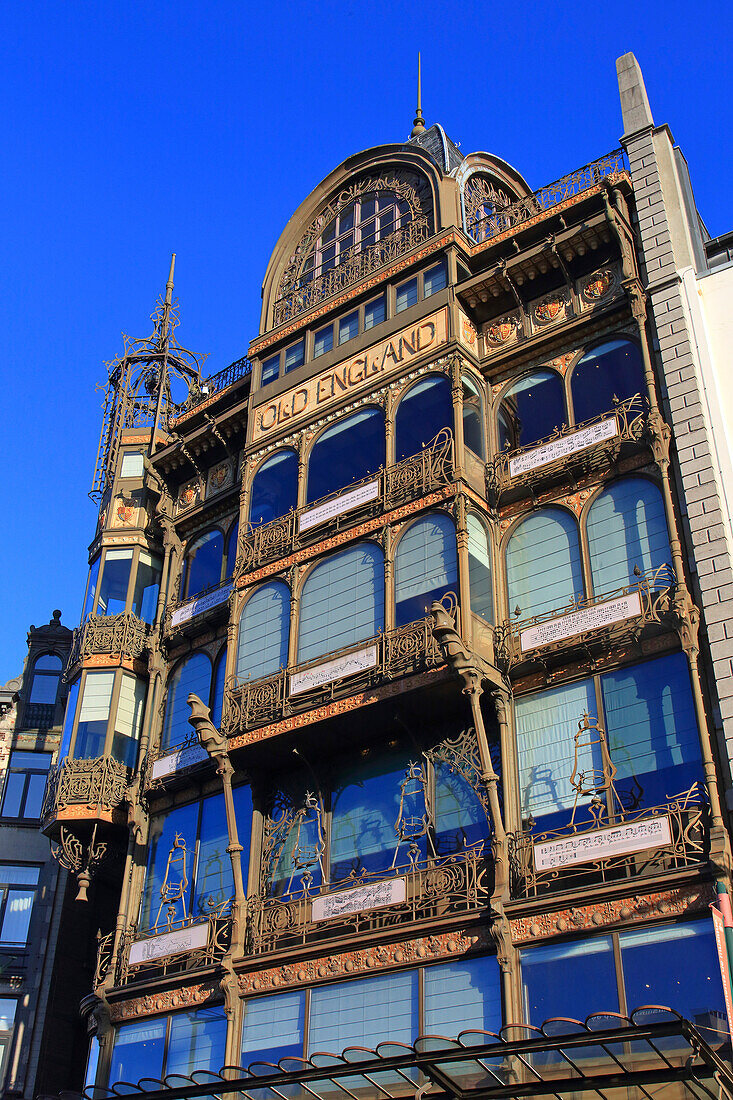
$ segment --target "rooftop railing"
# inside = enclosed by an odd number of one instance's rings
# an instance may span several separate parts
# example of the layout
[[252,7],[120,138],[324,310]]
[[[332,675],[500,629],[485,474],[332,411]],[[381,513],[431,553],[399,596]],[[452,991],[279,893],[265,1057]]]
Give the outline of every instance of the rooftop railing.
[[172,419],[173,425],[181,417],[212,397],[226,389],[241,378],[251,374],[252,364],[248,357],[244,356],[217,373],[201,380],[199,384],[192,384],[186,401],[177,407],[176,414]]

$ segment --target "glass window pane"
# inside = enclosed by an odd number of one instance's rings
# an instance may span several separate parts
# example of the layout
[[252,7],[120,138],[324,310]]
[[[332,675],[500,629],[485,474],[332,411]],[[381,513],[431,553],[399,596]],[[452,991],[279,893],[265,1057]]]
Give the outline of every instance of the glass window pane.
[[190,899],[199,811],[199,803],[193,803],[153,817],[151,821],[147,871],[142,901],[140,926],[143,931],[154,927],[163,932],[169,921],[176,922],[190,915]]
[[124,612],[126,608],[126,600],[133,555],[132,550],[107,550],[105,558],[99,592],[99,598],[96,613],[100,615],[114,615]]
[[114,722],[114,732],[112,748],[112,756],[120,762],[134,768],[137,757],[137,748],[143,716],[146,694],[146,682],[127,673],[122,674],[118,704]]
[[[23,771],[15,773],[10,773],[7,777],[2,805],[2,817],[20,817],[25,794],[26,775]],[[42,778],[45,787],[45,779]]]
[[345,318],[341,319],[339,323],[339,345],[354,338],[358,335],[358,312],[354,312]]
[[273,582],[258,589],[251,595],[244,607],[240,620],[237,662],[237,677],[241,680],[253,680],[276,672],[287,664],[290,617],[290,592],[286,585],[280,582]]
[[418,289],[417,278],[415,277],[398,287],[396,293],[396,313],[404,311],[417,303],[418,299]]
[[485,1030],[498,1033],[502,1026],[501,987],[501,974],[495,955],[424,968],[424,1033],[455,1038],[461,1031],[470,1029]]
[[592,504],[587,517],[587,531],[594,591],[597,595],[610,592],[634,583],[638,579],[634,572],[635,566],[643,573],[654,570],[671,560],[664,505],[660,491],[656,485],[647,479],[635,477],[616,482],[603,491]]
[[69,754],[74,721],[76,714],[80,683],[80,680],[76,680],[71,686],[67,700],[61,742],[59,750],[59,761],[65,759]]
[[217,729],[220,727],[222,717],[224,692],[226,673],[226,666],[227,652],[223,650],[216,663],[212,688],[211,717],[213,723]]
[[628,668],[604,674],[601,683],[610,757],[617,769],[615,784],[621,798],[628,807],[660,805],[688,790],[693,783],[702,780],[699,738],[686,656],[682,652],[671,655]]
[[270,357],[263,362],[261,372],[261,384],[265,385],[278,377],[280,364],[280,353]]
[[85,622],[89,614],[91,614],[96,594],[99,569],[101,557],[98,557],[93,563],[90,570],[87,586],[87,591],[82,614],[82,623]]
[[317,1051],[340,1052],[348,1046],[362,1046],[373,1049],[382,1041],[412,1043],[418,1034],[418,972],[413,970],[373,978],[339,983],[313,989],[311,996],[308,1045],[309,1054]]
[[303,365],[304,361],[304,348],[305,350],[304,340],[300,340],[285,351],[285,373],[293,370]]
[[30,704],[55,704],[59,682],[63,668],[63,664],[60,658],[52,655],[46,655],[37,659],[35,663],[31,688],[30,699]]
[[395,417],[395,453],[397,462],[416,454],[429,444],[442,429],[452,429],[453,421],[453,410],[450,381],[443,375],[432,375],[412,386],[401,399]]
[[88,672],[85,679],[74,748],[74,759],[94,759],[104,754],[106,735],[114,683],[114,672]]
[[109,1084],[125,1081],[135,1083],[144,1077],[161,1078],[163,1071],[163,1056],[167,1021],[167,1017],[148,1019],[121,1026],[117,1029],[110,1068],[109,1077]]
[[383,295],[364,306],[364,329],[365,331],[386,320],[386,299]]
[[253,479],[250,495],[250,523],[255,527],[285,515],[295,508],[297,500],[298,478],[298,461],[295,452],[291,450],[282,450],[272,456],[260,466]]
[[447,283],[447,265],[445,260],[426,271],[424,275],[424,288],[423,295],[425,299],[446,287]]
[[643,395],[647,392],[641,356],[638,346],[629,341],[621,339],[602,344],[585,355],[574,368],[571,379],[571,389],[575,423],[580,423],[613,409],[615,398],[622,401],[637,394]]
[[51,765],[52,757],[52,753],[17,750],[11,753],[9,765],[11,769],[20,769],[34,771],[42,771],[47,772]]
[[486,813],[476,792],[463,776],[444,763],[438,762],[435,767],[435,821],[436,849],[439,855],[451,855],[488,838],[490,831]]
[[197,868],[192,903],[192,915],[196,918],[206,917],[211,911],[220,909],[230,901],[234,891],[230,858],[226,851],[228,839],[224,797],[223,793],[213,795],[203,800],[202,805]]
[[139,478],[143,476],[144,469],[143,456],[141,452],[128,451],[123,455],[120,474],[121,478],[134,477]]
[[[28,776],[28,783],[22,816],[27,819],[36,819],[40,818],[46,786],[47,778],[45,774],[32,774]],[[3,814],[6,810],[3,806]]]
[[133,595],[132,612],[145,623],[152,623],[155,617],[159,588],[161,565],[161,560],[141,551],[136,575]]
[[300,797],[293,804],[295,812],[284,826],[285,833],[278,831],[278,842],[273,851],[273,855],[268,865],[269,882],[268,893],[275,897],[296,894],[303,889],[303,879],[307,872],[310,877],[310,888],[315,891],[322,883],[322,868],[325,845],[323,834],[323,817],[321,805],[313,794],[306,795],[305,785],[301,785]]
[[619,1003],[611,937],[594,937],[562,944],[534,947],[520,952],[525,1016],[525,1021],[538,1028],[546,1019],[559,1016],[582,1020],[594,1012],[619,1011]]
[[165,1070],[166,1076],[173,1073],[188,1075],[197,1070],[209,1070],[216,1073],[224,1064],[227,1021],[223,1007],[209,1007],[187,1012],[172,1013],[171,1024]]
[[574,599],[584,595],[584,589],[577,524],[570,512],[555,508],[546,508],[533,513],[519,524],[510,537],[506,552],[509,611],[523,620],[548,612],[563,613]]
[[469,576],[471,611],[489,622],[493,622],[493,609],[490,546],[487,532],[480,520],[475,516],[469,515],[467,520]]
[[315,333],[314,342],[313,358],[318,357],[331,350],[333,346],[333,325],[328,325]]
[[0,864],[0,884],[7,885],[37,885],[40,873],[40,867],[31,865]]
[[211,662],[206,654],[201,653],[191,656],[177,667],[168,687],[165,716],[162,738],[162,747],[168,747],[181,744],[192,734],[192,728],[188,720],[191,712],[187,701],[189,693],[194,693],[205,703],[209,701],[212,670]]
[[241,1064],[245,1067],[256,1061],[275,1062],[286,1056],[303,1057],[305,1008],[305,994],[299,991],[275,996],[245,999],[243,1008]]
[[11,889],[7,891],[5,906],[0,934],[0,944],[25,944],[27,940],[33,904],[35,897],[35,889]]
[[302,590],[299,625],[298,661],[307,661],[374,636],[384,628],[384,567],[382,550],[374,544],[363,543],[319,563],[307,577]]
[[441,599],[448,591],[457,589],[457,558],[455,528],[450,517],[434,514],[414,522],[401,537],[397,548],[395,568],[395,620],[398,627],[425,617],[433,601]]
[[311,503],[379,470],[385,464],[385,430],[383,413],[377,409],[369,409],[339,421],[320,435],[313,446],[308,463],[308,484],[307,501]]
[[184,579],[186,589],[181,598],[190,598],[209,588],[219,584],[221,580],[223,553],[223,534],[215,529],[198,538],[189,548],[186,553],[187,567]]
[[499,421],[499,448],[512,450],[540,440],[567,422],[562,384],[559,375],[549,371],[538,371],[521,379],[509,389],[502,400]]
[[225,569],[225,576],[227,579],[233,576],[237,556],[238,544],[239,522],[237,521],[231,529],[227,536]]

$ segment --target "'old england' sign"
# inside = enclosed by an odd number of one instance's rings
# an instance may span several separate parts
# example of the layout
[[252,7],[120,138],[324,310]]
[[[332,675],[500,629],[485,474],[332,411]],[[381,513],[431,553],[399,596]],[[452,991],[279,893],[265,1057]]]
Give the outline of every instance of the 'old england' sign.
[[447,310],[443,309],[407,329],[287,391],[256,411],[252,441],[257,441],[270,433],[289,428],[292,421],[311,417],[341,397],[353,395],[372,385],[382,376],[402,370],[419,357],[444,345],[447,339]]

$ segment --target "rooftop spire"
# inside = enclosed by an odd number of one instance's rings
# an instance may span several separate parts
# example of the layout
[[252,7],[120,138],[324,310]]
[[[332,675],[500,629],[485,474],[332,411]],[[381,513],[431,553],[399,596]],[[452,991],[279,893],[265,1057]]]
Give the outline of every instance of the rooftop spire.
[[421,56],[419,51],[418,56],[418,70],[417,93],[417,104],[416,113],[410,137],[416,137],[425,132],[425,128],[421,106]]

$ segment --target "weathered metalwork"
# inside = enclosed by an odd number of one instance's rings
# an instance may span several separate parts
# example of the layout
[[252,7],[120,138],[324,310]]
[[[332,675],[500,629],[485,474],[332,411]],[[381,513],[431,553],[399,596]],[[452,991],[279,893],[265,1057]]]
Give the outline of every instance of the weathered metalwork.
[[77,895],[75,900],[85,902],[89,899],[87,893],[95,869],[106,856],[108,846],[106,841],[96,841],[98,824],[94,823],[90,840],[86,844],[81,840],[66,826],[61,826],[59,843],[50,845],[52,856],[60,865],[76,876],[78,887]]
[[307,281],[302,277],[289,284],[283,284],[281,295],[274,304],[273,325],[278,326],[289,321],[392,262],[427,240],[430,234],[429,223],[427,215],[419,215],[384,238],[362,250],[352,247],[338,265],[330,270]]
[[72,806],[86,807],[92,809],[113,809],[121,804],[126,795],[130,774],[128,767],[109,756],[78,760],[66,759],[50,768],[40,820],[44,826],[62,810]]
[[92,615],[85,623],[74,630],[69,658],[64,674],[65,679],[70,680],[76,668],[85,658],[100,655],[117,655],[132,660],[139,658],[146,649],[151,627],[132,613],[122,613],[114,616]]
[[190,916],[174,921],[165,927],[165,932],[183,932],[195,925],[207,924],[207,933],[205,945],[155,957],[154,953],[149,957],[137,963],[130,963],[130,951],[134,943],[155,936],[157,930],[152,929],[148,932],[139,932],[134,925],[127,928],[120,938],[116,959],[112,959],[108,937],[100,941],[97,962],[97,973],[109,973],[110,965],[114,967],[113,985],[119,987],[134,981],[168,976],[187,971],[198,971],[219,962],[229,948],[231,931],[230,898],[225,903],[216,908],[205,918]]
[[[339,883],[314,888],[308,883],[296,893],[278,898],[255,896],[248,899],[248,951],[254,955],[301,945],[373,933],[407,923],[428,921],[481,912],[491,896],[493,883],[489,846],[480,843],[448,856],[433,856],[391,868],[389,872],[362,873]],[[313,920],[313,901],[338,891],[362,888],[389,881],[390,876],[405,880],[405,900],[319,920]]]
[[252,364],[248,357],[244,356],[234,362],[222,370],[198,382],[193,382],[190,387],[188,397],[177,415],[181,415],[193,409],[230,386],[240,379],[251,374]]
[[[529,830],[508,834],[512,897],[531,898],[556,892],[574,890],[586,885],[664,873],[702,863],[707,859],[709,834],[709,808],[706,791],[696,782],[689,790],[673,797],[666,803],[657,807],[614,812],[609,819],[604,802],[596,798],[590,805],[591,821],[575,822],[562,829],[536,834]],[[665,817],[669,823],[670,841],[639,851],[601,854],[596,858],[541,870],[537,869],[534,851],[537,845],[556,841],[564,842],[593,833],[609,825],[619,828],[632,824],[641,824]]]
[[[269,562],[286,556],[333,532],[347,528],[369,516],[385,512],[451,484],[454,472],[454,450],[452,433],[445,428],[419,453],[309,504],[256,528],[249,524],[241,529],[234,575],[236,579]],[[359,489],[376,482],[378,487],[373,495],[340,513],[324,516],[323,520],[301,529],[303,517],[322,507],[327,514],[327,506],[351,495],[358,499]]]
[[619,149],[578,169],[528,196],[507,206],[498,207],[491,213],[465,226],[476,243],[481,243],[509,230],[530,222],[539,215],[595,186],[604,178],[612,180],[619,177],[625,170],[625,160],[623,151]]
[[[497,663],[507,674],[515,672],[523,665],[530,663],[545,664],[554,657],[580,648],[584,650],[613,647],[637,640],[646,627],[651,625],[666,626],[671,630],[676,628],[674,605],[676,581],[671,567],[666,563],[645,573],[638,572],[638,580],[620,589],[587,597],[576,597],[566,605],[526,619],[508,619],[495,628],[495,655]],[[523,647],[522,635],[532,628],[553,622],[637,594],[639,601],[639,614],[598,625],[591,622],[565,637]]]
[[[317,659],[284,669],[270,676],[240,684],[235,679],[226,685],[222,729],[228,736],[271,723],[371,686],[441,665],[443,661],[439,648],[433,638],[428,620],[419,620],[406,626],[368,638],[355,645],[326,654]],[[333,679],[309,690],[291,694],[289,686],[290,677],[319,667],[337,658],[345,658],[352,654],[372,648],[374,652],[374,660],[369,667]]]
[[[642,443],[648,440],[648,402],[639,393],[622,401],[615,401],[612,409],[577,425],[563,425],[545,437],[521,448],[500,452],[486,467],[487,500],[495,507],[510,493],[534,489],[542,483],[561,477],[565,479],[582,476],[603,468],[616,459],[625,444]],[[600,426],[615,417],[616,421],[616,434],[604,438],[600,430],[597,439],[591,439],[593,426]],[[522,459],[546,448],[538,464],[522,469]],[[584,431],[590,441],[581,449],[572,451],[573,437],[578,437]]]

